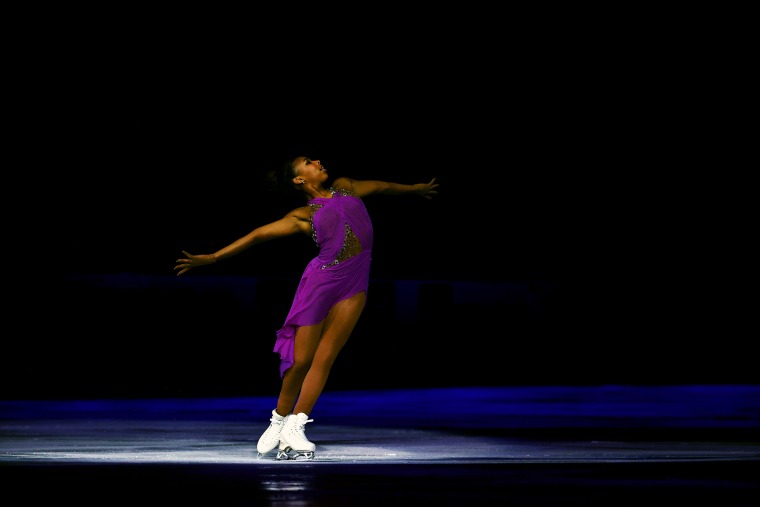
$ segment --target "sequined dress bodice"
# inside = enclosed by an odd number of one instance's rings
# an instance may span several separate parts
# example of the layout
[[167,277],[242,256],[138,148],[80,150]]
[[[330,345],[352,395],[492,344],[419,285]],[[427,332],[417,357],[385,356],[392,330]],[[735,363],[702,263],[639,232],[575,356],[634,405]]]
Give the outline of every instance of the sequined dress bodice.
[[332,198],[316,198],[310,201],[311,215],[312,237],[319,248],[319,252],[317,256],[319,267],[323,269],[336,265],[364,251],[368,251],[372,249],[373,234],[372,223],[362,200],[350,191],[331,189],[333,193]]

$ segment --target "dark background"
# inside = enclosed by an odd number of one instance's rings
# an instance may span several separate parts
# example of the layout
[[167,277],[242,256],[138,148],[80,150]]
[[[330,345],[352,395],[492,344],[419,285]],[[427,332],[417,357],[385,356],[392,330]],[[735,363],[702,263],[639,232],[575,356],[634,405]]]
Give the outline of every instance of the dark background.
[[[401,22],[340,35],[308,24],[290,36],[267,37],[218,27],[204,36],[187,27],[112,31],[110,26],[69,34],[64,45],[45,45],[35,79],[29,79],[23,132],[32,143],[30,178],[48,194],[40,228],[22,227],[29,205],[14,208],[10,222],[33,238],[16,244],[7,274],[13,299],[3,391],[4,397],[139,396],[277,393],[274,334],[284,318],[299,274],[316,251],[309,237],[294,237],[259,246],[239,256],[175,280],[173,266],[181,251],[209,253],[293,208],[262,190],[261,175],[297,154],[320,159],[332,175],[415,183],[437,178],[440,194],[433,200],[373,195],[365,200],[375,224],[372,303],[331,379],[333,388],[479,384],[731,383],[757,381],[750,352],[752,289],[744,185],[725,186],[728,158],[714,163],[728,131],[713,87],[698,79],[689,50],[670,62],[667,52],[613,39],[614,26],[594,32],[498,29],[490,24],[462,33]],[[419,306],[410,322],[393,313],[406,281],[422,284]],[[472,301],[453,296],[467,283],[484,283]],[[246,281],[255,280],[255,304],[243,295]]]

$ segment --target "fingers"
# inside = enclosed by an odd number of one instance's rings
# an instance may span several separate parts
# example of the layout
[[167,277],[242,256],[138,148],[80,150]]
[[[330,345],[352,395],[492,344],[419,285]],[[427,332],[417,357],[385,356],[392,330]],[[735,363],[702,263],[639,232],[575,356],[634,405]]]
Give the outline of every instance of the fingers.
[[193,261],[193,255],[186,251],[182,250],[182,252],[187,258],[180,258],[175,261],[177,263],[174,268],[175,271],[179,270],[176,276],[180,276],[187,272],[193,267],[191,264]]

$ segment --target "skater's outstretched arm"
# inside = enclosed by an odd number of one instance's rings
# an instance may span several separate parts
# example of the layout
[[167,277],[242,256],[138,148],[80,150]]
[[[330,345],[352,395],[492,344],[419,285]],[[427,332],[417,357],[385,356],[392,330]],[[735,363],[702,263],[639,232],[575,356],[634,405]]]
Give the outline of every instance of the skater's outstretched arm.
[[288,236],[299,233],[311,234],[311,227],[309,221],[310,210],[307,206],[293,210],[280,219],[265,225],[258,227],[239,239],[211,254],[194,255],[184,250],[182,252],[185,257],[176,260],[175,270],[179,277],[194,268],[215,263],[219,260],[236,255],[255,245],[274,239]]
[[406,184],[376,180],[357,180],[344,177],[340,177],[335,180],[333,186],[337,188],[346,188],[351,190],[361,197],[374,194],[396,195],[409,194],[416,194],[428,199],[432,199],[432,197],[438,193],[436,189],[439,185],[434,177],[428,183]]

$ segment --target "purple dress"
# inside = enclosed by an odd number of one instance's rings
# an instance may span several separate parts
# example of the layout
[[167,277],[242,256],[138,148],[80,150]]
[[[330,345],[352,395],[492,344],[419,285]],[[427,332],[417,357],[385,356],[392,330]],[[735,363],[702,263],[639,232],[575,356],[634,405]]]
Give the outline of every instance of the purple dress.
[[295,334],[298,327],[313,325],[323,321],[334,304],[368,290],[373,234],[372,223],[362,200],[355,194],[347,190],[331,188],[332,198],[317,198],[310,200],[312,236],[319,249],[317,256],[310,261],[303,273],[296,291],[292,305],[282,328],[277,331],[274,352],[280,354],[280,377],[294,364],[294,352]]

